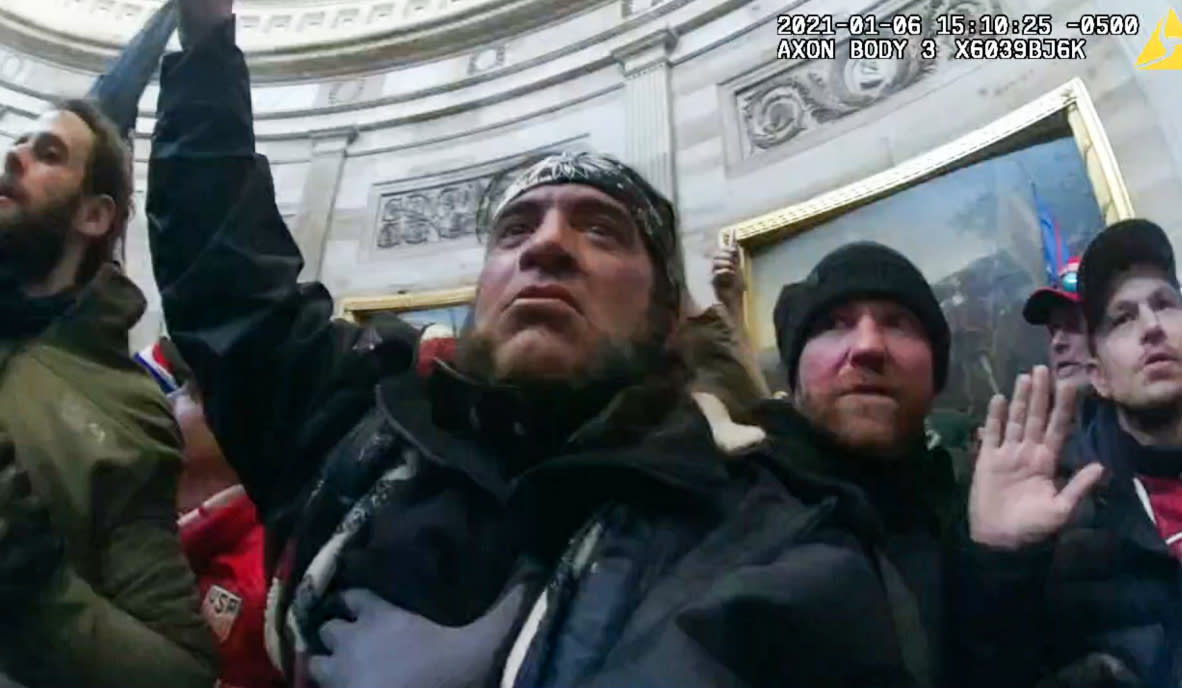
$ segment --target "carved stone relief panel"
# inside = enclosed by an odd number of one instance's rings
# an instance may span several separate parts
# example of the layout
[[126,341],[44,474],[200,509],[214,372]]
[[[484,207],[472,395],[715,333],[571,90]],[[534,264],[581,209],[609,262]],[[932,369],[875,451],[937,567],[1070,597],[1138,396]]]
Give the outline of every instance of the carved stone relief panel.
[[554,145],[477,167],[437,176],[435,180],[408,187],[404,181],[377,185],[372,195],[376,200],[376,225],[373,230],[372,247],[379,251],[437,242],[445,242],[478,234],[477,217],[482,199],[495,197],[513,180],[513,173],[526,165],[537,154],[552,151],[589,150],[584,140],[580,139]]
[[[961,14],[973,17],[1002,11],[1000,0],[906,0],[893,7],[875,7],[875,14],[885,15],[911,13],[922,15],[925,35],[911,37],[893,36],[887,26],[880,30],[883,38],[908,38],[909,44],[904,59],[850,59],[848,49],[839,44],[835,60],[798,61],[767,77],[736,90],[734,94],[742,158],[748,158],[782,145],[808,131],[842,119],[885,100],[930,77],[952,53],[951,38],[935,37],[936,17],[943,14]],[[939,44],[938,57],[930,60],[921,55],[920,42],[926,38],[935,38]]]

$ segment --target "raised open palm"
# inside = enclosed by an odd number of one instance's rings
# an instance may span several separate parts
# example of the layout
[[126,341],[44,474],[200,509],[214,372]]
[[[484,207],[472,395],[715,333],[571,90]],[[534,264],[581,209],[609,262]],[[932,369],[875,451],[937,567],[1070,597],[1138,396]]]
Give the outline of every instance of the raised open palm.
[[1102,466],[1092,463],[1081,470],[1060,490],[1054,480],[1061,451],[1070,429],[1075,403],[1075,390],[1069,385],[1060,385],[1051,404],[1051,376],[1046,366],[1037,366],[1031,375],[1018,376],[1011,403],[998,394],[991,401],[985,425],[981,434],[982,444],[976,462],[969,501],[970,534],[975,542],[992,547],[1015,549],[1045,540],[1064,526],[1084,496],[1096,485],[1102,474]]

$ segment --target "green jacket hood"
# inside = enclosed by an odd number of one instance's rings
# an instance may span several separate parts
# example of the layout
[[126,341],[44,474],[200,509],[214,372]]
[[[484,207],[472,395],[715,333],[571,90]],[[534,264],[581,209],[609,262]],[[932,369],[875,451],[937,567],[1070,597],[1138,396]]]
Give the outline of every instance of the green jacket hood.
[[80,289],[75,303],[40,336],[41,342],[98,361],[109,361],[114,357],[121,361],[129,355],[129,331],[141,318],[146,308],[146,300],[140,289],[112,263],[102,267],[93,279]]

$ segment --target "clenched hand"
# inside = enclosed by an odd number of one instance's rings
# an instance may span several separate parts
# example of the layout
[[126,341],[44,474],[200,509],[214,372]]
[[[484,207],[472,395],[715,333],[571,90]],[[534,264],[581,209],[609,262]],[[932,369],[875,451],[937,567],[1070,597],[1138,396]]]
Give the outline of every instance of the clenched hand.
[[233,0],[179,0],[179,35],[183,50],[188,49],[195,45],[211,30],[233,17]]
[[720,249],[715,255],[712,262],[712,285],[718,300],[729,308],[738,302],[745,290],[745,282],[741,273],[739,251],[736,246],[729,246]]
[[1059,531],[1067,522],[1080,502],[1096,485],[1102,474],[1102,467],[1096,463],[1081,469],[1060,491],[1054,480],[1061,451],[1070,429],[1075,403],[1075,389],[1068,384],[1059,384],[1052,407],[1050,399],[1052,387],[1049,370],[1044,366],[1037,366],[1032,375],[1019,375],[1010,404],[1000,395],[992,399],[981,436],[982,442],[975,467],[969,502],[970,534],[975,543],[1002,549],[1015,549],[1040,542]]

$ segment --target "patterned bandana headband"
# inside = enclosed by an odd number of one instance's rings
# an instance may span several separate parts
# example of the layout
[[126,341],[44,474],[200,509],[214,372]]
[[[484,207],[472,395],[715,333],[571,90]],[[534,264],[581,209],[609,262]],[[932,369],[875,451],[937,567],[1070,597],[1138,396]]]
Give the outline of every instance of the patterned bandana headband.
[[494,223],[509,203],[526,192],[539,186],[559,184],[582,184],[598,189],[621,203],[628,209],[650,252],[672,292],[672,297],[679,300],[685,286],[684,267],[673,208],[671,204],[633,169],[610,157],[591,153],[559,153],[544,158],[520,174],[508,187],[497,202],[492,216]]

